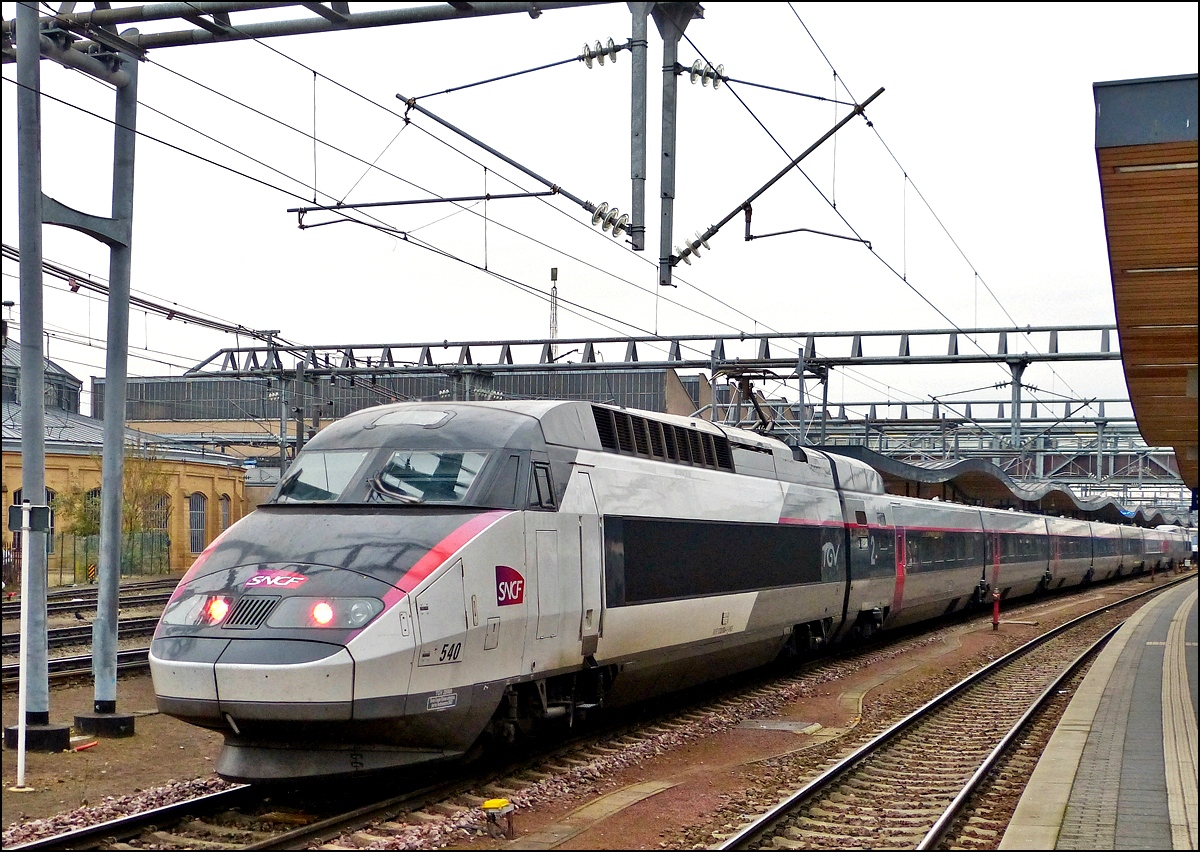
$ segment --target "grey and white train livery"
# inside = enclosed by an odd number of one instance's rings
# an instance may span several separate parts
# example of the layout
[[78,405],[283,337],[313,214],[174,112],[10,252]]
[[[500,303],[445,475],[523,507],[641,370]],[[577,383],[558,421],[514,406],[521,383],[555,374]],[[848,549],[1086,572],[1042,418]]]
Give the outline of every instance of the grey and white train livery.
[[777,656],[991,602],[993,590],[1007,598],[1180,562],[1191,553],[1186,531],[1141,529],[886,495],[879,474],[861,462],[695,419],[571,401],[404,403],[363,410],[330,425],[307,443],[268,502],[231,527],[206,549],[181,581],[158,626],[149,658],[160,711],[226,735],[216,771],[227,778],[260,782],[349,774],[461,757],[485,737],[508,740],[552,720],[569,721],[597,708],[635,701],[766,663]]

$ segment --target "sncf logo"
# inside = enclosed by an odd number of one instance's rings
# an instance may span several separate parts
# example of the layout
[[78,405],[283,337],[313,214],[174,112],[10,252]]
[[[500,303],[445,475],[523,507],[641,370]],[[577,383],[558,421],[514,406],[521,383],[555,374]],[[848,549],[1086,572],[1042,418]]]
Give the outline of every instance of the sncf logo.
[[495,569],[496,573],[497,606],[515,605],[523,603],[524,585],[524,579],[520,573],[509,566],[497,565]]
[[295,588],[307,581],[307,576],[281,571],[263,571],[255,574],[244,584],[244,588],[268,587],[281,588]]

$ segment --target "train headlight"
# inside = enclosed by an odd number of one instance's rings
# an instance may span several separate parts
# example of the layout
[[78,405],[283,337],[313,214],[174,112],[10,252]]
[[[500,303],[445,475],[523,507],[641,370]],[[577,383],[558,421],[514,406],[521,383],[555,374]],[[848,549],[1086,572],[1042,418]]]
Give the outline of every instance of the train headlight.
[[311,615],[314,622],[321,626],[328,626],[334,617],[334,611],[330,604],[326,601],[320,601],[312,607]]
[[356,600],[350,603],[347,612],[347,618],[351,626],[356,627],[363,625],[373,617],[376,611],[373,608],[370,601],[364,600]]
[[169,605],[163,614],[162,623],[170,625],[197,626],[214,626],[221,623],[230,611],[231,606],[229,597],[200,594],[181,597]]
[[179,598],[169,604],[165,610],[162,619],[162,623],[170,625],[194,625],[199,623],[205,605],[208,599],[203,596],[192,595]]
[[383,610],[384,606],[381,600],[373,598],[325,598],[290,596],[280,601],[267,620],[267,626],[274,628],[331,628],[356,629],[364,626]]
[[214,625],[218,624],[225,618],[229,611],[230,607],[228,600],[223,597],[211,597],[204,609],[204,615],[209,624]]

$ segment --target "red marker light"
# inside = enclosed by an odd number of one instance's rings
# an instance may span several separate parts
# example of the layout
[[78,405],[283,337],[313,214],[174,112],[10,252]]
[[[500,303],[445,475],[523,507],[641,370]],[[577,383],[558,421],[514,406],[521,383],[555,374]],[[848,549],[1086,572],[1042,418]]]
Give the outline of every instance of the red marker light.
[[326,626],[332,621],[334,614],[333,609],[329,603],[324,601],[320,601],[312,607],[312,618],[319,626]]
[[211,624],[218,624],[224,619],[230,609],[228,601],[224,598],[220,597],[216,597],[211,599],[205,609],[205,612]]

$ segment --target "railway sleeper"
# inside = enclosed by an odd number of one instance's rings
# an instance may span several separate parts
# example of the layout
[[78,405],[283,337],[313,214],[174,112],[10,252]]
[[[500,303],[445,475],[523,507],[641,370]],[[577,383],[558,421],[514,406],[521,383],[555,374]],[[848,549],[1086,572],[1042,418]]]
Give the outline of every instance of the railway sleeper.
[[191,820],[177,825],[176,830],[191,832],[195,834],[229,839],[249,843],[265,840],[275,836],[272,832],[265,832],[196,820]]
[[411,826],[391,821],[387,821],[372,825],[371,832],[383,836],[394,836],[406,833],[411,830]]
[[413,824],[421,824],[438,822],[442,822],[444,818],[438,815],[430,813],[422,809],[408,812],[403,815],[403,818]]
[[163,848],[172,849],[224,850],[228,850],[229,842],[219,842],[204,840],[157,830],[150,835],[157,841],[167,845]]

